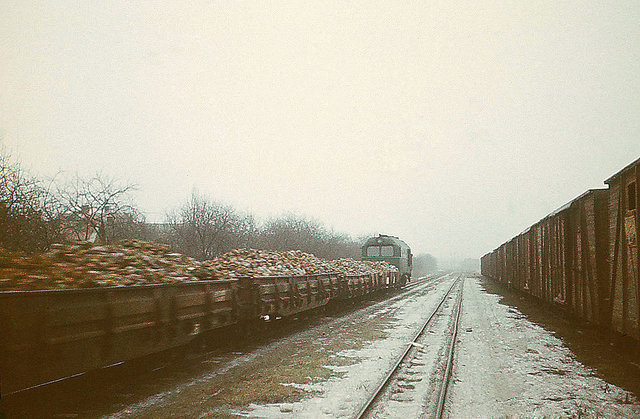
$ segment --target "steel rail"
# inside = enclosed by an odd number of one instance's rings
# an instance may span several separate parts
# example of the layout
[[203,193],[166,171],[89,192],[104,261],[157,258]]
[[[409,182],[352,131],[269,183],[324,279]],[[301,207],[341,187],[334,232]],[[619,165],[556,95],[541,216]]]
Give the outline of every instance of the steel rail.
[[439,419],[443,418],[446,399],[448,388],[450,382],[453,366],[455,349],[462,312],[464,282],[463,280],[458,299],[456,317],[454,322],[453,331],[447,352],[447,362],[444,375],[440,387],[436,413],[435,418]]
[[406,290],[411,289],[424,283],[430,281],[434,281],[450,274],[451,273],[443,273],[441,274],[435,274],[432,276],[428,275],[421,277],[420,277],[415,280],[410,282],[402,288],[402,289]]
[[403,287],[398,289],[401,291],[406,292],[425,284],[434,282],[452,274],[452,272],[444,273],[424,276],[417,279],[409,283]]
[[430,315],[416,334],[403,353],[395,364],[378,386],[373,394],[369,398],[359,411],[355,417],[359,419],[364,417],[367,414],[382,391],[389,383],[392,377],[406,358],[412,348],[417,342],[419,338],[424,332],[443,305],[453,289],[459,282],[462,276],[463,275],[458,276],[458,277],[447,291]]

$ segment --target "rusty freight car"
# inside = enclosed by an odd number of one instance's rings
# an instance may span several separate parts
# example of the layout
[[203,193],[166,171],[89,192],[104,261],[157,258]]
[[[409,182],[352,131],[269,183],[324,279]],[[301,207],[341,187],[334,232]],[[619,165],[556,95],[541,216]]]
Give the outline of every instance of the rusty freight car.
[[[492,277],[514,289],[520,290],[553,304],[565,307],[586,319],[598,323],[606,323],[609,316],[609,293],[608,266],[606,258],[607,240],[607,189],[589,191],[560,208],[483,258],[483,274]],[[491,266],[494,258],[501,262],[497,270]]]
[[511,240],[501,247],[504,259],[507,267],[505,272],[506,278],[501,280],[511,288],[524,291],[548,302],[563,305],[567,303],[567,280],[566,247],[567,205],[546,217]]
[[640,191],[640,158],[605,181],[609,188],[589,190],[485,256],[481,260],[481,268],[483,275],[548,302],[565,308],[579,317],[624,335],[640,340],[640,278],[638,237],[640,233],[639,199]]
[[353,275],[333,273],[295,276],[276,276],[119,287],[30,291],[0,291],[0,369],[1,397],[9,396],[41,385],[184,345],[203,333],[227,327],[237,332],[243,333],[262,324],[262,319],[292,316],[324,306],[330,301],[351,300],[373,293],[399,281],[399,272],[390,271]]
[[609,275],[607,257],[607,227],[608,223],[607,212],[608,191],[604,189],[597,189],[588,191],[570,203],[567,210],[568,220],[566,231],[565,255],[567,264],[568,304],[573,312],[580,317],[597,324],[606,325],[610,320]]
[[612,304],[611,320],[613,329],[617,332],[640,339],[640,274],[639,269],[640,249],[638,245],[638,237],[640,233],[640,221],[638,205],[640,178],[640,158],[605,181],[609,186],[608,210],[609,214],[609,259],[611,263],[610,274],[612,287],[610,296]]
[[232,325],[238,322],[237,298],[238,280],[220,280],[188,283],[101,288],[33,291],[18,291],[0,292],[0,379],[2,383],[2,397],[66,377],[80,375],[90,371],[186,344],[201,332]]

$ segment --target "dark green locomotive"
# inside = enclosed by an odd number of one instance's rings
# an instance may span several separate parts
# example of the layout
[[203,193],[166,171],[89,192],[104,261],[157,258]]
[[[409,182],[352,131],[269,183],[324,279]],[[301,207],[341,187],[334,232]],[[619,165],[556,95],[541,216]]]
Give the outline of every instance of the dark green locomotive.
[[362,247],[362,260],[369,260],[373,261],[380,260],[388,263],[397,267],[400,274],[400,287],[410,281],[412,266],[412,255],[410,247],[403,241],[394,236],[380,234],[376,237],[372,237],[367,240]]

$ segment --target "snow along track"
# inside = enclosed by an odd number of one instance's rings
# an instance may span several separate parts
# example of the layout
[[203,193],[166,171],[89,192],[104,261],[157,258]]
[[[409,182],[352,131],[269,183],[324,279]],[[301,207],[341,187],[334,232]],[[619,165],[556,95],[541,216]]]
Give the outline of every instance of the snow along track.
[[451,314],[455,316],[446,354],[446,362],[444,370],[444,376],[439,380],[440,384],[437,394],[439,395],[436,410],[436,417],[441,418],[443,414],[448,384],[451,374],[455,344],[457,337],[457,332],[460,321],[462,302],[462,293],[464,281],[460,275],[443,296],[435,308],[428,317],[400,357],[357,414],[356,418],[362,418],[372,414],[377,403],[383,403],[385,395],[393,400],[402,401],[402,397],[397,396],[398,392],[390,391],[385,391],[395,379],[398,383],[399,389],[414,389],[415,385],[406,382],[415,382],[423,379],[418,377],[410,378],[402,375],[414,375],[413,366],[425,366],[422,362],[418,361],[420,348],[425,346],[418,342],[429,328],[434,320],[441,312],[451,293],[454,288],[459,288],[456,306]]

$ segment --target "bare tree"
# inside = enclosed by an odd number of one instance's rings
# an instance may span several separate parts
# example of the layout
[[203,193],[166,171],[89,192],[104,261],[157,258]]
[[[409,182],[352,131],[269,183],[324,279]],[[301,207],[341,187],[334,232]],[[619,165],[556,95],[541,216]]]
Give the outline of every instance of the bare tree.
[[64,216],[63,229],[67,237],[78,240],[94,240],[104,243],[108,243],[124,238],[137,237],[144,219],[130,199],[130,193],[135,189],[135,185],[123,183],[115,179],[102,174],[97,174],[88,179],[83,179],[77,175],[58,189],[58,195],[63,207]]
[[212,200],[194,191],[189,200],[176,211],[167,215],[169,234],[168,241],[174,248],[183,253],[202,260],[212,258],[235,248],[248,246],[255,231],[255,223],[252,216],[240,213],[232,207]]
[[161,226],[144,224],[144,218],[132,202],[130,195],[135,187],[99,173],[87,179],[76,176],[66,182],[42,181],[27,174],[5,153],[0,153],[0,246],[10,249],[31,251],[46,250],[52,243],[67,240],[89,240],[108,243],[125,238],[139,238],[167,242],[180,252],[199,259],[209,259],[236,248],[255,247],[276,250],[302,250],[327,259],[343,257],[360,258],[360,244],[346,235],[335,233],[316,220],[290,214],[270,220],[259,227],[252,215],[241,212],[230,206],[214,201],[194,191],[189,199],[177,210],[167,216],[167,223]]
[[0,150],[0,246],[12,250],[33,251],[46,250],[50,244],[60,238],[60,224],[59,209],[55,196],[51,192],[51,182],[46,185],[40,180],[26,173],[18,163],[13,161],[10,155],[5,150]]
[[329,230],[319,221],[292,214],[288,214],[281,217],[268,220],[258,234],[255,242],[258,247],[276,250],[300,250],[311,253],[323,258],[330,259],[349,257],[358,259],[360,255],[360,244],[347,235],[339,234]]

